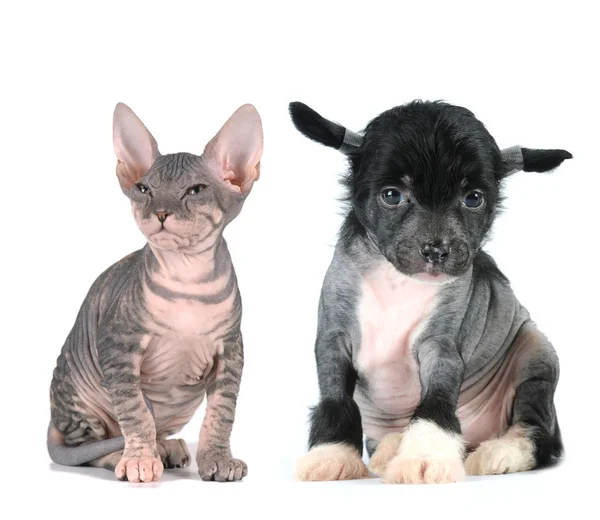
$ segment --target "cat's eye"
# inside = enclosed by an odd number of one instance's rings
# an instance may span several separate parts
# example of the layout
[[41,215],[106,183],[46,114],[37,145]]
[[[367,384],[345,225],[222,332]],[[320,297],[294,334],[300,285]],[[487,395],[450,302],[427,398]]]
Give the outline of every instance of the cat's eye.
[[466,207],[471,209],[479,207],[483,203],[484,199],[483,193],[477,190],[473,190],[467,193],[466,193],[462,200],[462,202]]
[[390,188],[386,188],[381,192],[381,197],[384,203],[389,206],[398,206],[406,200],[402,194],[399,189],[391,187]]
[[141,183],[136,183],[136,186],[140,192],[146,194],[150,192],[150,189],[145,185]]
[[187,190],[186,195],[192,195],[200,193],[206,186],[202,184],[198,184],[191,187]]

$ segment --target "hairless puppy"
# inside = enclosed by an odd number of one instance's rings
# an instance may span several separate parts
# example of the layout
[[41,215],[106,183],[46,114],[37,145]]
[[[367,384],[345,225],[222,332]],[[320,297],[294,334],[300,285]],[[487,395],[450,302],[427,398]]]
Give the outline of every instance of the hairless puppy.
[[240,329],[242,309],[235,273],[223,234],[224,227],[236,217],[259,175],[263,141],[260,117],[252,105],[244,105],[235,112],[206,147],[201,156],[184,153],[160,155],[155,139],[132,111],[125,104],[118,104],[114,113],[114,147],[117,158],[117,176],[122,190],[131,201],[134,218],[149,243],[110,267],[92,285],[58,359],[50,389],[51,419],[48,434],[48,451],[53,461],[65,465],[90,465],[114,470],[117,478],[134,482],[158,481],[164,468],[188,466],[190,456],[183,440],[166,438],[182,429],[207,394],[207,409],[200,432],[196,459],[201,479],[223,481],[241,480],[248,472],[245,463],[231,456],[230,440],[243,365],[242,335]]
[[460,481],[467,474],[496,474],[529,470],[555,463],[562,454],[562,442],[553,399],[559,375],[559,363],[554,349],[513,294],[509,282],[482,248],[501,202],[501,188],[505,177],[520,170],[542,172],[555,168],[572,155],[564,150],[533,150],[516,146],[502,151],[481,122],[469,110],[440,102],[413,102],[384,112],[369,123],[362,136],[326,119],[300,102],[290,104],[291,117],[298,130],[309,138],[347,154],[350,167],[344,183],[348,189],[349,208],[322,289],[315,351],[321,400],[312,411],[308,453],[297,462],[296,477],[301,480],[336,480],[368,477],[369,473],[361,459],[365,434],[370,470],[388,483],[438,483]]

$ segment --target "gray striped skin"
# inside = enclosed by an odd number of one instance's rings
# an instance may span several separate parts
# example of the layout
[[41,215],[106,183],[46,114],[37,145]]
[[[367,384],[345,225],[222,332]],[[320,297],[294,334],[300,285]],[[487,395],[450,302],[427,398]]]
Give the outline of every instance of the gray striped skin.
[[[123,191],[130,198],[136,222],[148,240],[146,246],[111,266],[92,285],[59,357],[51,385],[51,423],[49,433],[49,452],[53,461],[63,464],[87,464],[115,469],[118,478],[140,481],[157,480],[162,472],[161,460],[168,467],[187,463],[185,444],[163,440],[181,430],[207,395],[207,409],[199,438],[197,462],[203,480],[240,480],[247,472],[244,462],[233,458],[229,445],[243,365],[243,342],[240,328],[242,309],[236,276],[223,234],[224,227],[238,214],[258,171],[258,163],[246,169],[227,163],[228,147],[240,125],[237,111],[201,157],[186,153],[159,155],[155,146],[152,166],[132,184],[122,173],[121,153],[117,170]],[[250,117],[258,121],[256,142],[262,152],[262,132],[254,108],[240,108],[242,119]],[[222,178],[231,167],[236,175],[231,184]],[[127,152],[135,157],[136,148]],[[140,165],[132,161],[132,170]],[[254,175],[248,184],[246,175]],[[125,449],[119,461],[118,451]]]

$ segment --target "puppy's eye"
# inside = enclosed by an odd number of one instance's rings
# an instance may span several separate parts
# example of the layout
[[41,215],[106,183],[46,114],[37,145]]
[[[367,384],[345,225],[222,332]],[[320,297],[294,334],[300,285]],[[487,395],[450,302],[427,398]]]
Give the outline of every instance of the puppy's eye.
[[480,191],[474,190],[469,192],[463,197],[462,202],[467,208],[476,208],[482,205],[484,199],[483,195]]
[[198,184],[191,187],[187,190],[186,195],[192,195],[200,193],[206,186],[202,184]]
[[396,206],[400,204],[405,201],[405,199],[400,191],[396,188],[387,188],[382,191],[381,195],[382,199],[386,205],[391,206]]
[[137,183],[136,186],[141,193],[148,193],[149,195],[150,190],[147,186],[141,183]]

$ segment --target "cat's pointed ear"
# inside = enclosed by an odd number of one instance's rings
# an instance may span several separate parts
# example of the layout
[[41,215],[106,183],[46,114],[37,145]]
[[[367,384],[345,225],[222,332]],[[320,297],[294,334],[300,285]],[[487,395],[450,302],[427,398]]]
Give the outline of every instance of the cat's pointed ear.
[[136,115],[128,106],[122,103],[118,103],[114,111],[113,120],[113,135],[114,149],[118,160],[117,167],[117,175],[122,188],[127,190],[147,172],[159,155],[158,147],[155,139]]
[[263,150],[263,135],[261,119],[255,107],[249,104],[245,104],[236,110],[210,142],[206,146],[203,154],[211,170],[216,175],[227,184],[228,188],[244,195],[249,193],[254,182],[260,177],[260,162]]

